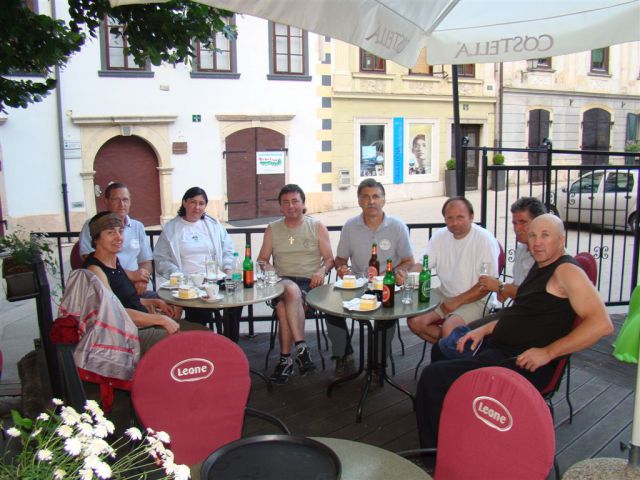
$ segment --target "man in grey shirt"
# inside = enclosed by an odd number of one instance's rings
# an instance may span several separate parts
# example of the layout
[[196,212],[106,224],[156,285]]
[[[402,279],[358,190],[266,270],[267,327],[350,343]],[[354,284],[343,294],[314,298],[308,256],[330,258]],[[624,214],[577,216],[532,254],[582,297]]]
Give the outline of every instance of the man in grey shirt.
[[[385,191],[383,185],[370,177],[360,183],[357,191],[358,201],[363,213],[347,220],[341,232],[335,263],[335,267],[340,278],[349,272],[366,275],[368,270],[372,244],[377,243],[380,268],[383,272],[387,259],[392,259],[394,270],[409,269],[414,263],[407,225],[397,218],[385,214],[383,210],[385,203]],[[335,376],[340,377],[350,373],[354,365],[351,345],[345,319],[327,315],[327,330],[332,343],[332,357],[336,362]],[[394,335],[390,334],[386,336],[389,343]],[[396,322],[388,322],[393,327]],[[351,267],[347,266],[351,259]]]
[[[152,269],[152,262],[153,256],[144,226],[141,222],[131,219],[129,213],[131,203],[130,194],[127,186],[120,182],[112,182],[105,190],[104,194],[109,211],[118,215],[124,224],[124,241],[122,250],[117,255],[121,265],[128,277],[135,284],[137,295],[142,295],[147,289]],[[88,220],[83,226],[79,236],[80,254],[84,260],[89,253],[93,252],[89,231]]]

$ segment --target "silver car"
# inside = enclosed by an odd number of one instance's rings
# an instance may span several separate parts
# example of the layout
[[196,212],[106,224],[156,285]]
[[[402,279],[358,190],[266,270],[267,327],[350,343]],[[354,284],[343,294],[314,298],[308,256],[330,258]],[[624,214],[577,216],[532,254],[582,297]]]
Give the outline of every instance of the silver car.
[[638,228],[638,218],[636,210],[636,202],[638,186],[637,171],[630,171],[626,170],[595,170],[583,175],[571,183],[569,187],[563,186],[557,196],[552,194],[550,209],[566,222],[591,224],[597,227],[634,230]]

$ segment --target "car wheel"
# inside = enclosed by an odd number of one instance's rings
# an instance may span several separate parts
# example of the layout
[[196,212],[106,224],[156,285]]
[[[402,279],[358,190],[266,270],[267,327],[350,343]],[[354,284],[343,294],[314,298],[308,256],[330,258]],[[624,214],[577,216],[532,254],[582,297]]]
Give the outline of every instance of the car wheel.
[[631,233],[634,233],[638,228],[638,217],[637,213],[634,212],[634,213],[630,215],[628,222],[628,228],[630,229]]

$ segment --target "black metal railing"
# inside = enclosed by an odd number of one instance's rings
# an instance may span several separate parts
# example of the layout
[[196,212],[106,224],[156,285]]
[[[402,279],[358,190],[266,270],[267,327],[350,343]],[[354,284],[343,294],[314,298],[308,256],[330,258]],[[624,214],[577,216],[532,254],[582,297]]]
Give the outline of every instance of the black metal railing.
[[[504,246],[507,256],[507,265],[512,264],[515,247],[515,237],[511,231],[510,205],[521,196],[535,196],[541,199],[548,209],[562,218],[567,227],[566,250],[573,255],[586,250],[593,255],[598,264],[598,289],[607,305],[624,305],[629,303],[630,295],[638,280],[639,246],[638,213],[640,209],[640,199],[637,194],[640,177],[640,163],[630,164],[630,152],[614,152],[562,150],[552,150],[549,145],[535,149],[464,147],[482,152],[481,223],[493,233]],[[547,156],[543,165],[509,165],[509,157],[532,153]],[[584,155],[597,155],[625,161],[625,165],[585,165],[579,164]],[[500,152],[506,156],[506,165],[489,165],[489,152]],[[498,175],[505,175],[504,189],[495,188],[503,184],[495,181]]]

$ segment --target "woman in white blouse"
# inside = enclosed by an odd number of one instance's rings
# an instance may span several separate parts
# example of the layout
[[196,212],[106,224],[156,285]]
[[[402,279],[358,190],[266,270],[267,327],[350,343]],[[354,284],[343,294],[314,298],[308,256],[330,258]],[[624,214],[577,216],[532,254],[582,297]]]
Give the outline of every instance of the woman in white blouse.
[[[206,193],[201,187],[191,187],[183,194],[182,203],[177,216],[165,225],[154,250],[154,259],[157,272],[161,276],[167,278],[174,272],[181,272],[185,274],[201,273],[204,269],[205,259],[212,257],[226,274],[231,274],[234,250],[231,238],[222,225],[215,219],[204,213],[209,200]],[[239,334],[239,323],[242,307],[223,310],[224,335],[237,342]],[[186,320],[202,323],[211,321],[212,311],[206,309],[186,308]]]

